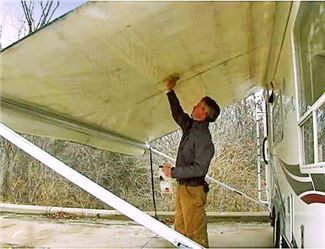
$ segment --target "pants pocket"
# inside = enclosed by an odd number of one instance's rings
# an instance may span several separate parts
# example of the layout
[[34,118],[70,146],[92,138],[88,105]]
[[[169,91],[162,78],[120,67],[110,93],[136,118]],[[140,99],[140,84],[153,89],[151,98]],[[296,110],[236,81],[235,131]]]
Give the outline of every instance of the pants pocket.
[[190,195],[194,202],[195,207],[200,208],[198,207],[202,207],[206,204],[207,198],[207,193],[204,192],[204,187],[202,186],[188,186],[188,190]]

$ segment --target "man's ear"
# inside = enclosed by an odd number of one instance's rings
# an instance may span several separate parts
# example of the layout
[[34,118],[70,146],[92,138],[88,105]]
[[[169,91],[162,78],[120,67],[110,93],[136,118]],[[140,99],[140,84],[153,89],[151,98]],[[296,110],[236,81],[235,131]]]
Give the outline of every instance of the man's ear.
[[209,112],[209,107],[206,105],[205,104],[206,108],[205,107],[206,111],[205,109],[206,116],[205,117],[205,121],[210,121]]
[[210,120],[208,112],[206,110],[205,114],[206,112],[205,121],[209,121]]

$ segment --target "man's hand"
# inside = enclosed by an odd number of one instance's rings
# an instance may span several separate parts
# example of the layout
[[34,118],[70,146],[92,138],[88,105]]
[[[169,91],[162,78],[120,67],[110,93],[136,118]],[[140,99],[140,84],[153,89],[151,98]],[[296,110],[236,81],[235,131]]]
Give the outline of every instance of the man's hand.
[[172,169],[172,165],[168,163],[165,163],[163,166],[163,172],[166,177],[171,177]]
[[170,91],[174,89],[176,85],[176,82],[179,80],[179,76],[175,74],[173,75],[169,75],[171,76],[167,77],[165,81],[166,83],[167,90]]

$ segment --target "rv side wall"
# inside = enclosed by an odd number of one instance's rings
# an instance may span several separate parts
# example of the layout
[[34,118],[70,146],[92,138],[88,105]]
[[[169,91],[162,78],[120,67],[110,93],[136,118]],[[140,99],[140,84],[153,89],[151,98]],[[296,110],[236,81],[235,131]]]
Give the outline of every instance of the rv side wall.
[[[296,41],[293,33],[296,21],[299,16],[300,3],[296,2],[292,4],[291,13],[283,43],[277,68],[273,81],[274,85],[274,98],[272,103],[269,103],[268,123],[269,129],[270,163],[272,180],[270,180],[272,194],[271,209],[275,208],[275,215],[279,214],[282,238],[292,245],[290,246],[307,247],[325,247],[325,231],[324,227],[325,221],[325,175],[315,172],[320,172],[324,169],[319,167],[318,171],[307,173],[303,171],[302,159],[305,151],[305,158],[308,151],[306,146],[310,146],[311,151],[315,148],[303,140],[299,131],[299,104],[301,101],[298,90],[301,83],[301,79],[299,79],[299,64],[296,59],[302,56],[296,46]],[[301,144],[305,145],[305,149],[303,149]],[[325,22],[324,17],[322,22]]]

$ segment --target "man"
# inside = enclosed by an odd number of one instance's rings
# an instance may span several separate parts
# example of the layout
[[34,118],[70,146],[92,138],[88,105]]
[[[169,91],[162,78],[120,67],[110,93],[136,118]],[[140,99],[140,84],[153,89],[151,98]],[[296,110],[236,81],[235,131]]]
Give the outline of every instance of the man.
[[214,148],[208,126],[210,122],[214,122],[220,113],[220,109],[217,103],[209,97],[204,97],[198,104],[194,106],[190,116],[184,112],[176,95],[173,90],[179,77],[173,76],[166,80],[168,93],[167,94],[172,114],[175,121],[181,128],[183,133],[178,150],[176,162],[176,167],[172,168],[170,164],[165,164],[163,170],[166,176],[170,176],[177,179],[178,185],[176,194],[175,215],[175,230],[183,234],[205,247],[209,247],[208,242],[206,214],[204,208],[207,198],[208,186],[205,181],[205,177],[208,171],[209,165],[214,153]]

